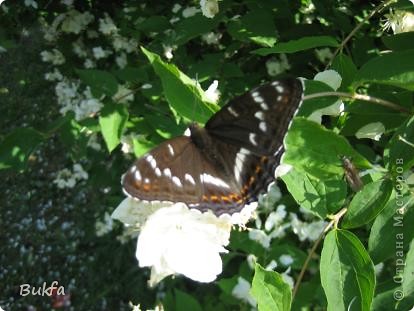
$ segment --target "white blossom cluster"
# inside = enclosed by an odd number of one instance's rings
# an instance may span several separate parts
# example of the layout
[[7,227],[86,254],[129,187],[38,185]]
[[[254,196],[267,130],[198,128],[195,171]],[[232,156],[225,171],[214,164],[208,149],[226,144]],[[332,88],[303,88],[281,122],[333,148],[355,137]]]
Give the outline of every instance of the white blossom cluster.
[[106,212],[104,215],[104,219],[102,220],[97,220],[95,224],[96,234],[99,238],[100,237],[112,231],[113,227],[113,219],[112,219],[110,214]]
[[81,180],[87,180],[88,178],[88,174],[83,168],[81,164],[75,164],[73,165],[73,169],[72,171],[66,168],[61,170],[58,172],[56,177],[53,182],[57,185],[57,187],[61,189],[68,188],[72,188]]

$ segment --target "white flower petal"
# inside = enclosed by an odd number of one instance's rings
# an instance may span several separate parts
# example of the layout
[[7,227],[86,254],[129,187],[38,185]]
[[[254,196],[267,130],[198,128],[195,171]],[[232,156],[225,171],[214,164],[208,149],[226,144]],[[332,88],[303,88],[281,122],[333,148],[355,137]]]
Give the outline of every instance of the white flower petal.
[[319,81],[323,82],[328,85],[333,89],[336,90],[340,87],[342,80],[342,79],[338,72],[334,71],[336,70],[329,69],[322,72],[317,73],[314,78],[315,81]]
[[384,125],[380,122],[373,122],[375,123],[370,123],[364,126],[357,131],[355,135],[358,139],[365,138],[373,139],[374,140],[378,141],[382,135],[385,131],[385,129]]

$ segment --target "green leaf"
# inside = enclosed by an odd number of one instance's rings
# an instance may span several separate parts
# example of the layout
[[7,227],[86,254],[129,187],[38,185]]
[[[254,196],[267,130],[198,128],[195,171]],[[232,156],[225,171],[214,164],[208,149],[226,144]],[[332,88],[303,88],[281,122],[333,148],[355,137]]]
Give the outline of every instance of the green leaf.
[[386,47],[392,50],[396,51],[400,51],[413,49],[414,36],[414,32],[410,31],[411,32],[406,32],[393,35],[386,36],[382,36],[381,38]]
[[31,128],[18,128],[6,136],[4,140],[0,144],[0,169],[8,169],[10,168],[19,171],[26,169],[28,159],[30,155],[35,149],[45,138],[43,134]]
[[266,56],[270,54],[283,53],[293,53],[314,48],[320,47],[324,47],[328,46],[331,47],[335,47],[340,46],[334,37],[328,36],[312,36],[310,37],[305,37],[295,40],[290,40],[292,41],[278,43],[274,46],[270,48],[262,48],[254,50],[252,53],[257,54],[262,56]]
[[220,21],[220,15],[214,16],[216,17],[211,19],[203,16],[203,15],[199,13],[195,15],[187,18],[182,19],[176,23],[175,31],[177,36],[174,40],[174,44],[179,45],[183,45],[188,41],[196,37],[209,32],[213,29],[217,27],[217,26]]
[[300,172],[294,169],[291,169],[288,174],[284,175],[281,177],[285,184],[297,203],[301,206],[308,209],[313,213],[324,219],[326,215],[337,211],[343,204],[345,200],[347,192],[347,186],[343,178],[337,179],[333,179],[324,181],[316,178],[304,172]]
[[[371,228],[368,243],[368,248],[371,256],[374,262],[377,263],[381,262],[395,255],[396,249],[396,242],[400,242],[401,240],[397,240],[397,233],[403,236],[405,241],[409,241],[414,238],[414,231],[411,224],[414,223],[414,199],[409,192],[401,194],[397,197],[395,193],[391,194],[391,198],[388,202],[383,210],[375,220]],[[405,210],[404,214],[398,212]],[[408,247],[407,242],[404,247]]]
[[353,162],[357,167],[364,168],[370,168],[371,166],[369,162],[357,152],[353,149],[346,139],[314,122],[301,118],[296,117],[293,122],[285,139],[286,152],[283,159],[283,163],[291,164],[297,170],[305,172],[318,179],[325,180],[335,179],[339,175],[343,176],[343,170],[340,159],[341,156],[346,156],[352,158]]
[[414,50],[409,50],[405,51],[388,53],[370,60],[361,67],[354,80],[352,87],[356,89],[364,83],[375,83],[395,86],[414,91]]
[[99,118],[99,123],[101,127],[101,131],[107,146],[109,152],[113,151],[119,143],[122,135],[122,133],[128,119],[129,114],[125,106],[121,104],[107,103],[101,111],[101,114]]
[[341,230],[333,230],[326,235],[322,251],[320,264],[321,280],[328,302],[328,310],[339,311],[354,310],[369,311],[373,298],[375,286],[375,275],[373,263],[364,247],[357,237],[349,231]]
[[176,306],[175,310],[188,310],[201,311],[203,310],[201,306],[197,300],[192,296],[184,292],[177,289],[174,289],[175,292]]
[[258,311],[289,311],[290,309],[292,298],[291,290],[288,284],[284,282],[282,277],[279,273],[272,271],[266,271],[263,267],[256,263],[255,268],[255,274],[252,283],[251,293],[258,303]]
[[176,111],[182,116],[190,120],[196,121],[200,123],[205,123],[213,113],[218,110],[218,106],[212,103],[208,103],[203,91],[201,89],[195,82],[183,73],[176,67],[174,65],[163,62],[159,56],[149,51],[142,47],[142,50],[151,63],[155,71],[161,80],[166,98],[172,109]]
[[404,297],[408,297],[414,293],[414,239],[413,239],[410,244],[410,248],[406,256],[405,261],[403,261],[405,266],[403,268],[404,270],[403,275],[402,290],[403,288]]
[[343,220],[342,225],[343,228],[347,229],[359,227],[370,222],[382,211],[389,199],[392,192],[393,186],[391,180],[386,179],[366,184],[362,190],[357,193],[353,198],[348,208],[348,210]]
[[117,92],[118,88],[118,84],[116,78],[110,73],[106,71],[94,69],[77,69],[76,71],[82,81],[90,87],[93,95],[97,98],[101,97],[102,95],[113,96]]
[[141,22],[136,25],[137,29],[147,33],[152,32],[161,32],[171,28],[171,26],[168,20],[165,16],[149,16],[142,20],[142,22]]
[[251,41],[257,44],[264,46],[269,47],[273,46],[276,41],[276,30],[272,15],[269,10],[263,9],[256,9],[249,12],[245,15],[236,20],[232,20],[227,24],[227,29],[231,36],[236,39],[242,41]]
[[[329,96],[320,97],[306,100],[302,104],[298,113],[298,116],[302,116],[306,117],[310,116],[313,112],[330,106],[334,104],[338,99],[337,97]],[[317,93],[326,92],[332,92],[334,91],[331,87],[324,83],[320,81],[310,80],[305,80],[305,96]]]
[[335,70],[340,74],[342,78],[342,82],[340,87],[339,90],[346,90],[352,82],[356,73],[357,73],[357,68],[350,57],[342,53],[340,53],[333,60],[331,68]]
[[387,147],[384,153],[384,157],[386,164],[390,171],[396,174],[399,170],[406,171],[414,165],[414,117],[411,117],[410,119],[400,126],[400,127],[395,133],[389,142]]

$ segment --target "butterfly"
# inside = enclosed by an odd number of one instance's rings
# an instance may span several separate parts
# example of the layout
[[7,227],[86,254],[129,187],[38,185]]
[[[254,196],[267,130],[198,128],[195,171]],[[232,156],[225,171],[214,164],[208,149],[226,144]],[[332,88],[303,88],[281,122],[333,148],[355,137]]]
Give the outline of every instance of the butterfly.
[[257,201],[260,194],[266,192],[268,185],[275,180],[274,173],[284,151],[283,141],[292,120],[303,100],[303,86],[301,80],[294,78],[286,78],[267,83],[233,99],[210,118],[203,128],[195,123],[189,126],[190,136],[180,136],[167,140],[136,161],[123,176],[122,181],[123,190],[129,196],[140,200],[182,202],[203,212],[209,210],[218,216],[225,213],[232,214],[240,211],[246,204]]

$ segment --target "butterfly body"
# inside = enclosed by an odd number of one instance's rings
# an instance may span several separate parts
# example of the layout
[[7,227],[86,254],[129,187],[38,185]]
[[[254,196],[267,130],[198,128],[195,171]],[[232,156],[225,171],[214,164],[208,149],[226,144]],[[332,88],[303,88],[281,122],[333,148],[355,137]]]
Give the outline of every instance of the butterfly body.
[[259,194],[265,192],[268,186],[274,179],[274,171],[277,166],[283,153],[283,140],[292,119],[302,101],[303,91],[301,82],[297,79],[284,79],[263,85],[231,101],[209,119],[204,128],[194,124],[190,124],[190,136],[181,136],[165,141],[145,156],[137,160],[124,176],[122,182],[124,190],[128,195],[141,200],[183,202],[189,206],[204,211],[210,210],[217,215],[238,213],[245,204],[256,201]]

